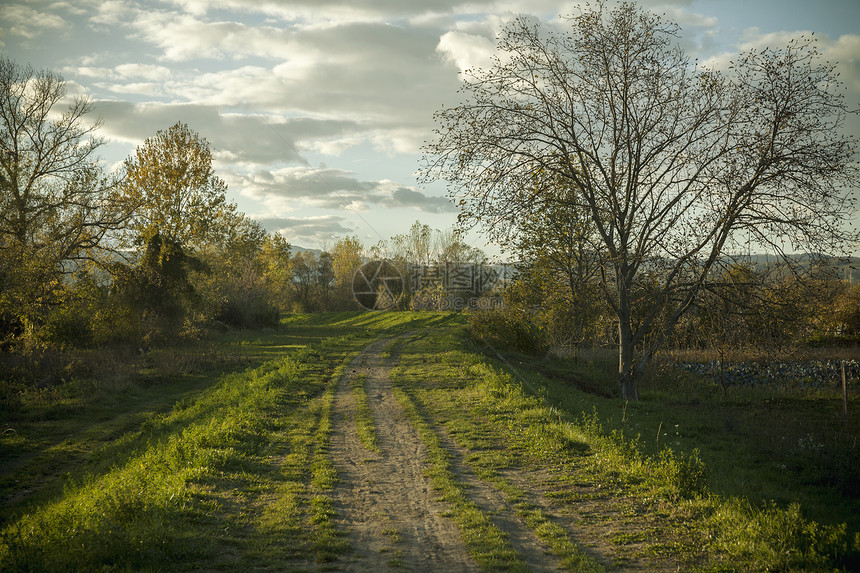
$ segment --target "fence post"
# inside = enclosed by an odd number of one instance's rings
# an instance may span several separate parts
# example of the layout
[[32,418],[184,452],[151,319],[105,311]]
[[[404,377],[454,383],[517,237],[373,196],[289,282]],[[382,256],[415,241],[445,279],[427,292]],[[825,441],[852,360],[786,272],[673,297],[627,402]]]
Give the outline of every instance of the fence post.
[[846,369],[844,360],[842,360],[842,383],[843,405],[843,413],[846,418],[848,413],[847,410],[848,401],[847,386]]

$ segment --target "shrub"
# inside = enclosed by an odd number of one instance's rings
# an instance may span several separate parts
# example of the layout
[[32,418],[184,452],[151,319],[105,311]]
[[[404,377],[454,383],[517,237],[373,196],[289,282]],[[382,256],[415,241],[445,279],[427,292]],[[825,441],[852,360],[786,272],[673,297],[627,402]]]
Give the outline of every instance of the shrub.
[[675,499],[680,498],[691,498],[704,495],[707,491],[707,472],[704,464],[700,459],[698,450],[693,450],[689,455],[677,454],[670,449],[666,449],[661,452],[655,474],[665,486],[668,497]]
[[737,570],[782,571],[835,570],[835,566],[856,554],[858,547],[856,537],[853,544],[846,534],[846,525],[821,525],[804,517],[798,504],[794,503],[783,509],[770,502],[762,508],[752,507],[747,501],[735,500],[722,505],[710,518],[710,538],[716,550]]
[[39,338],[48,343],[60,346],[68,346],[87,347],[93,343],[93,327],[90,313],[80,305],[70,305],[57,308],[47,315],[44,323],[39,330]]
[[548,351],[549,341],[543,330],[535,324],[531,316],[527,311],[514,307],[505,307],[486,311],[475,312],[469,314],[469,329],[474,337],[495,348],[512,350],[530,354],[542,354]]

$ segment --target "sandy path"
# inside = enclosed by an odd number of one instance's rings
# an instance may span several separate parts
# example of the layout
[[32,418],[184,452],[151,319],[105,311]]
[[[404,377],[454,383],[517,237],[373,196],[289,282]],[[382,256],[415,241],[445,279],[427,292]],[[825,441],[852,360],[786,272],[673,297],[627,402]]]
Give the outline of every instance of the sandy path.
[[[432,489],[425,473],[427,457],[424,444],[393,394],[389,372],[397,358],[384,360],[380,353],[393,339],[382,339],[371,344],[355,359],[339,382],[333,405],[330,457],[340,479],[334,493],[335,509],[352,548],[351,553],[328,565],[339,571],[376,573],[382,571],[454,572],[480,570],[467,551],[456,523],[443,515],[448,508]],[[639,571],[674,571],[677,565],[655,556],[636,555],[637,543],[618,548],[608,541],[612,535],[637,530],[636,520],[627,520],[610,498],[583,500],[572,504],[544,497],[555,489],[552,477],[541,471],[508,468],[500,473],[507,481],[524,492],[525,499],[562,527],[610,570]],[[452,470],[466,487],[468,496],[506,536],[531,571],[557,571],[563,569],[559,561],[517,515],[516,510],[496,487],[476,476],[465,460],[469,452],[457,445],[442,427],[435,426],[436,431],[450,455]],[[374,420],[380,452],[371,451],[364,447],[357,434],[355,419],[357,404],[350,387],[350,381],[362,376],[371,414]]]
[[[331,459],[341,478],[335,492],[335,507],[354,551],[336,565],[339,571],[477,571],[478,567],[468,554],[455,523],[441,514],[447,509],[437,498],[425,476],[425,447],[415,429],[408,421],[392,392],[388,369],[379,352],[391,339],[374,342],[359,355],[339,383],[333,406],[333,430],[331,438]],[[356,405],[349,385],[351,377],[366,375],[365,386],[381,453],[366,450],[357,436],[354,420]]]

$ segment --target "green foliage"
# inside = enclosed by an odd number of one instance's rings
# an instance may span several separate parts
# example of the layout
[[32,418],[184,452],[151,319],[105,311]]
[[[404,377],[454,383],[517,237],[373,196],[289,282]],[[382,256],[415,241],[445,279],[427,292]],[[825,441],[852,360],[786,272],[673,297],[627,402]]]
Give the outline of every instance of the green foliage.
[[29,66],[20,66],[4,56],[0,58],[0,157],[0,344],[11,344],[18,335],[32,336],[23,328],[39,327],[49,309],[62,301],[67,280],[103,241],[105,234],[120,227],[128,216],[127,210],[110,199],[118,180],[104,174],[96,153],[104,141],[93,135],[100,126],[100,121],[90,122],[88,116],[94,110],[91,101],[83,96],[70,97],[64,78],[48,70],[38,71]]
[[134,267],[119,262],[112,265],[113,283],[113,301],[118,305],[113,316],[121,318],[117,338],[130,340],[147,345],[164,342],[177,333],[199,297],[189,278],[190,271],[203,269],[202,263],[195,257],[188,254],[181,244],[157,233],[144,238],[144,250],[139,262]]
[[799,504],[794,503],[783,509],[771,503],[759,508],[739,500],[728,500],[713,512],[708,521],[709,533],[715,550],[723,554],[734,571],[792,571],[829,570],[850,552],[860,553],[860,545],[848,539],[844,525],[822,525],[804,518]]
[[276,327],[279,321],[279,303],[284,287],[277,281],[284,280],[278,265],[289,265],[289,245],[279,236],[267,235],[261,226],[243,215],[233,214],[229,216],[231,224],[220,240],[201,246],[198,251],[206,266],[203,272],[194,273],[192,281],[201,298],[200,310],[203,320],[209,322],[214,321],[238,328]]
[[[107,380],[81,378],[62,387],[17,394],[25,403],[8,418],[11,430],[0,435],[0,455],[5,457],[31,440],[33,450],[11,458],[17,473],[0,476],[4,505],[0,553],[4,570],[185,569],[216,569],[224,546],[236,547],[236,570],[290,568],[292,558],[333,559],[347,550],[329,494],[337,478],[326,452],[330,446],[332,391],[350,357],[373,338],[410,330],[417,333],[390,346],[388,356],[400,364],[391,374],[400,399],[429,448],[429,474],[478,559],[488,567],[520,566],[506,539],[495,532],[492,517],[471,501],[466,474],[486,481],[502,492],[511,510],[569,566],[598,571],[602,568],[581,549],[550,508],[579,515],[577,524],[617,541],[620,555],[658,555],[658,562],[687,570],[740,571],[849,570],[860,549],[852,530],[809,519],[817,504],[802,495],[818,479],[814,473],[800,475],[778,502],[762,504],[760,489],[777,480],[773,460],[756,451],[780,448],[800,465],[829,464],[822,451],[799,444],[784,420],[802,424],[800,410],[785,412],[786,391],[774,393],[783,403],[730,402],[704,387],[701,396],[678,380],[678,408],[671,408],[644,386],[642,403],[624,405],[578,391],[563,374],[574,362],[516,354],[510,364],[491,360],[470,347],[462,314],[420,313],[333,313],[287,317],[285,329],[244,339],[230,333],[229,344],[196,361],[234,370],[238,362],[217,362],[238,349],[248,354],[236,358],[266,364],[212,380],[174,377],[182,353],[155,350],[133,360],[147,362],[147,390],[113,392]],[[94,394],[130,415],[120,423],[109,408],[81,408]],[[653,433],[669,419],[680,421],[673,434],[654,445]],[[533,485],[556,503],[542,509],[527,492]],[[753,489],[724,493],[726,476],[746,482]],[[508,479],[519,471],[541,470],[534,483]],[[850,486],[828,503],[851,507]],[[825,421],[832,403],[809,400]],[[572,372],[584,377],[595,367],[580,362]],[[748,421],[756,440],[738,430],[741,417]],[[41,481],[53,480],[55,487],[36,496]],[[163,393],[173,397],[157,407],[151,400]],[[827,433],[829,439],[853,441],[851,435]],[[840,412],[835,427],[852,429]],[[78,418],[79,428],[70,432],[64,424]],[[453,450],[442,442],[449,438],[460,446]],[[773,443],[767,435],[770,430],[779,432]],[[174,387],[195,390],[183,396]],[[68,474],[64,492],[58,486]]]
[[[559,372],[552,380],[536,374],[555,358],[534,359],[515,354],[518,365],[489,362],[463,348],[462,339],[439,334],[404,346],[400,355],[405,364],[396,370],[395,380],[408,386],[425,409],[442,422],[459,445],[470,450],[478,475],[492,475],[495,468],[530,464],[562,477],[550,488],[553,496],[573,502],[598,498],[603,508],[612,500],[627,500],[623,514],[628,525],[642,515],[648,526],[639,530],[637,553],[654,552],[678,561],[683,569],[724,571],[833,570],[850,563],[858,550],[843,525],[827,525],[810,519],[785,499],[761,507],[734,496],[717,494],[713,473],[722,481],[729,475],[738,480],[768,482],[775,478],[757,451],[762,444],[736,442],[711,426],[722,423],[727,411],[705,403],[692,414],[713,443],[702,436],[681,436],[696,426],[691,418],[689,430],[675,430],[670,447],[657,447],[627,433],[647,430],[648,435],[665,426],[654,414],[680,416],[680,408],[663,408],[645,391],[643,403],[619,406],[617,399],[598,399],[575,390]],[[726,452],[717,468],[705,464],[705,454],[689,444],[702,443],[710,460],[716,448]],[[751,425],[760,431],[768,424],[759,416],[752,416]],[[793,489],[809,488],[807,477],[793,483]],[[775,432],[787,434],[778,417],[772,422]],[[431,354],[435,375],[428,378],[426,371]],[[577,376],[588,376],[588,369],[576,368]],[[829,503],[841,504],[847,501],[838,495]],[[690,396],[678,397],[689,409]],[[745,406],[732,404],[730,412]],[[801,496],[796,490],[787,499]],[[818,454],[815,464],[824,462]]]
[[694,449],[689,455],[675,453],[672,449],[668,448],[661,451],[655,470],[653,479],[662,487],[666,488],[665,495],[673,499],[680,498],[692,498],[707,494],[707,472],[704,464],[699,456],[699,451]]
[[218,237],[223,230],[222,220],[236,208],[226,201],[226,185],[212,170],[212,158],[208,142],[182,122],[178,122],[165,131],[159,130],[154,137],[148,138],[125,163],[125,178],[116,201],[134,208],[134,216],[127,226],[126,241],[130,243],[141,237],[150,237],[158,233],[168,240],[184,246],[192,246]]
[[522,308],[505,306],[506,307],[485,311],[473,312],[468,314],[469,326],[470,331],[475,338],[494,348],[513,350],[529,354],[543,354],[549,349],[549,341],[531,314]]
[[60,347],[68,346],[85,347],[90,346],[94,340],[94,327],[91,313],[92,309],[82,300],[73,300],[68,304],[62,305],[50,312],[45,322],[39,329],[38,335],[40,339],[50,344]]
[[823,317],[825,321],[825,327],[834,333],[845,336],[854,337],[860,336],[860,284],[843,288],[842,292],[837,294],[834,298],[830,312]]

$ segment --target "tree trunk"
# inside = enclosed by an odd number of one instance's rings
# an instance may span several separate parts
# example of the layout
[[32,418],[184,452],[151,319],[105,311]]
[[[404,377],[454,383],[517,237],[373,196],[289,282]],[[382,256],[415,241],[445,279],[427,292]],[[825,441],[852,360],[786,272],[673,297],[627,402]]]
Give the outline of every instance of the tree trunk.
[[619,380],[621,388],[621,394],[622,400],[639,401],[637,370],[634,363],[634,351],[633,334],[629,322],[620,319],[619,324]]

